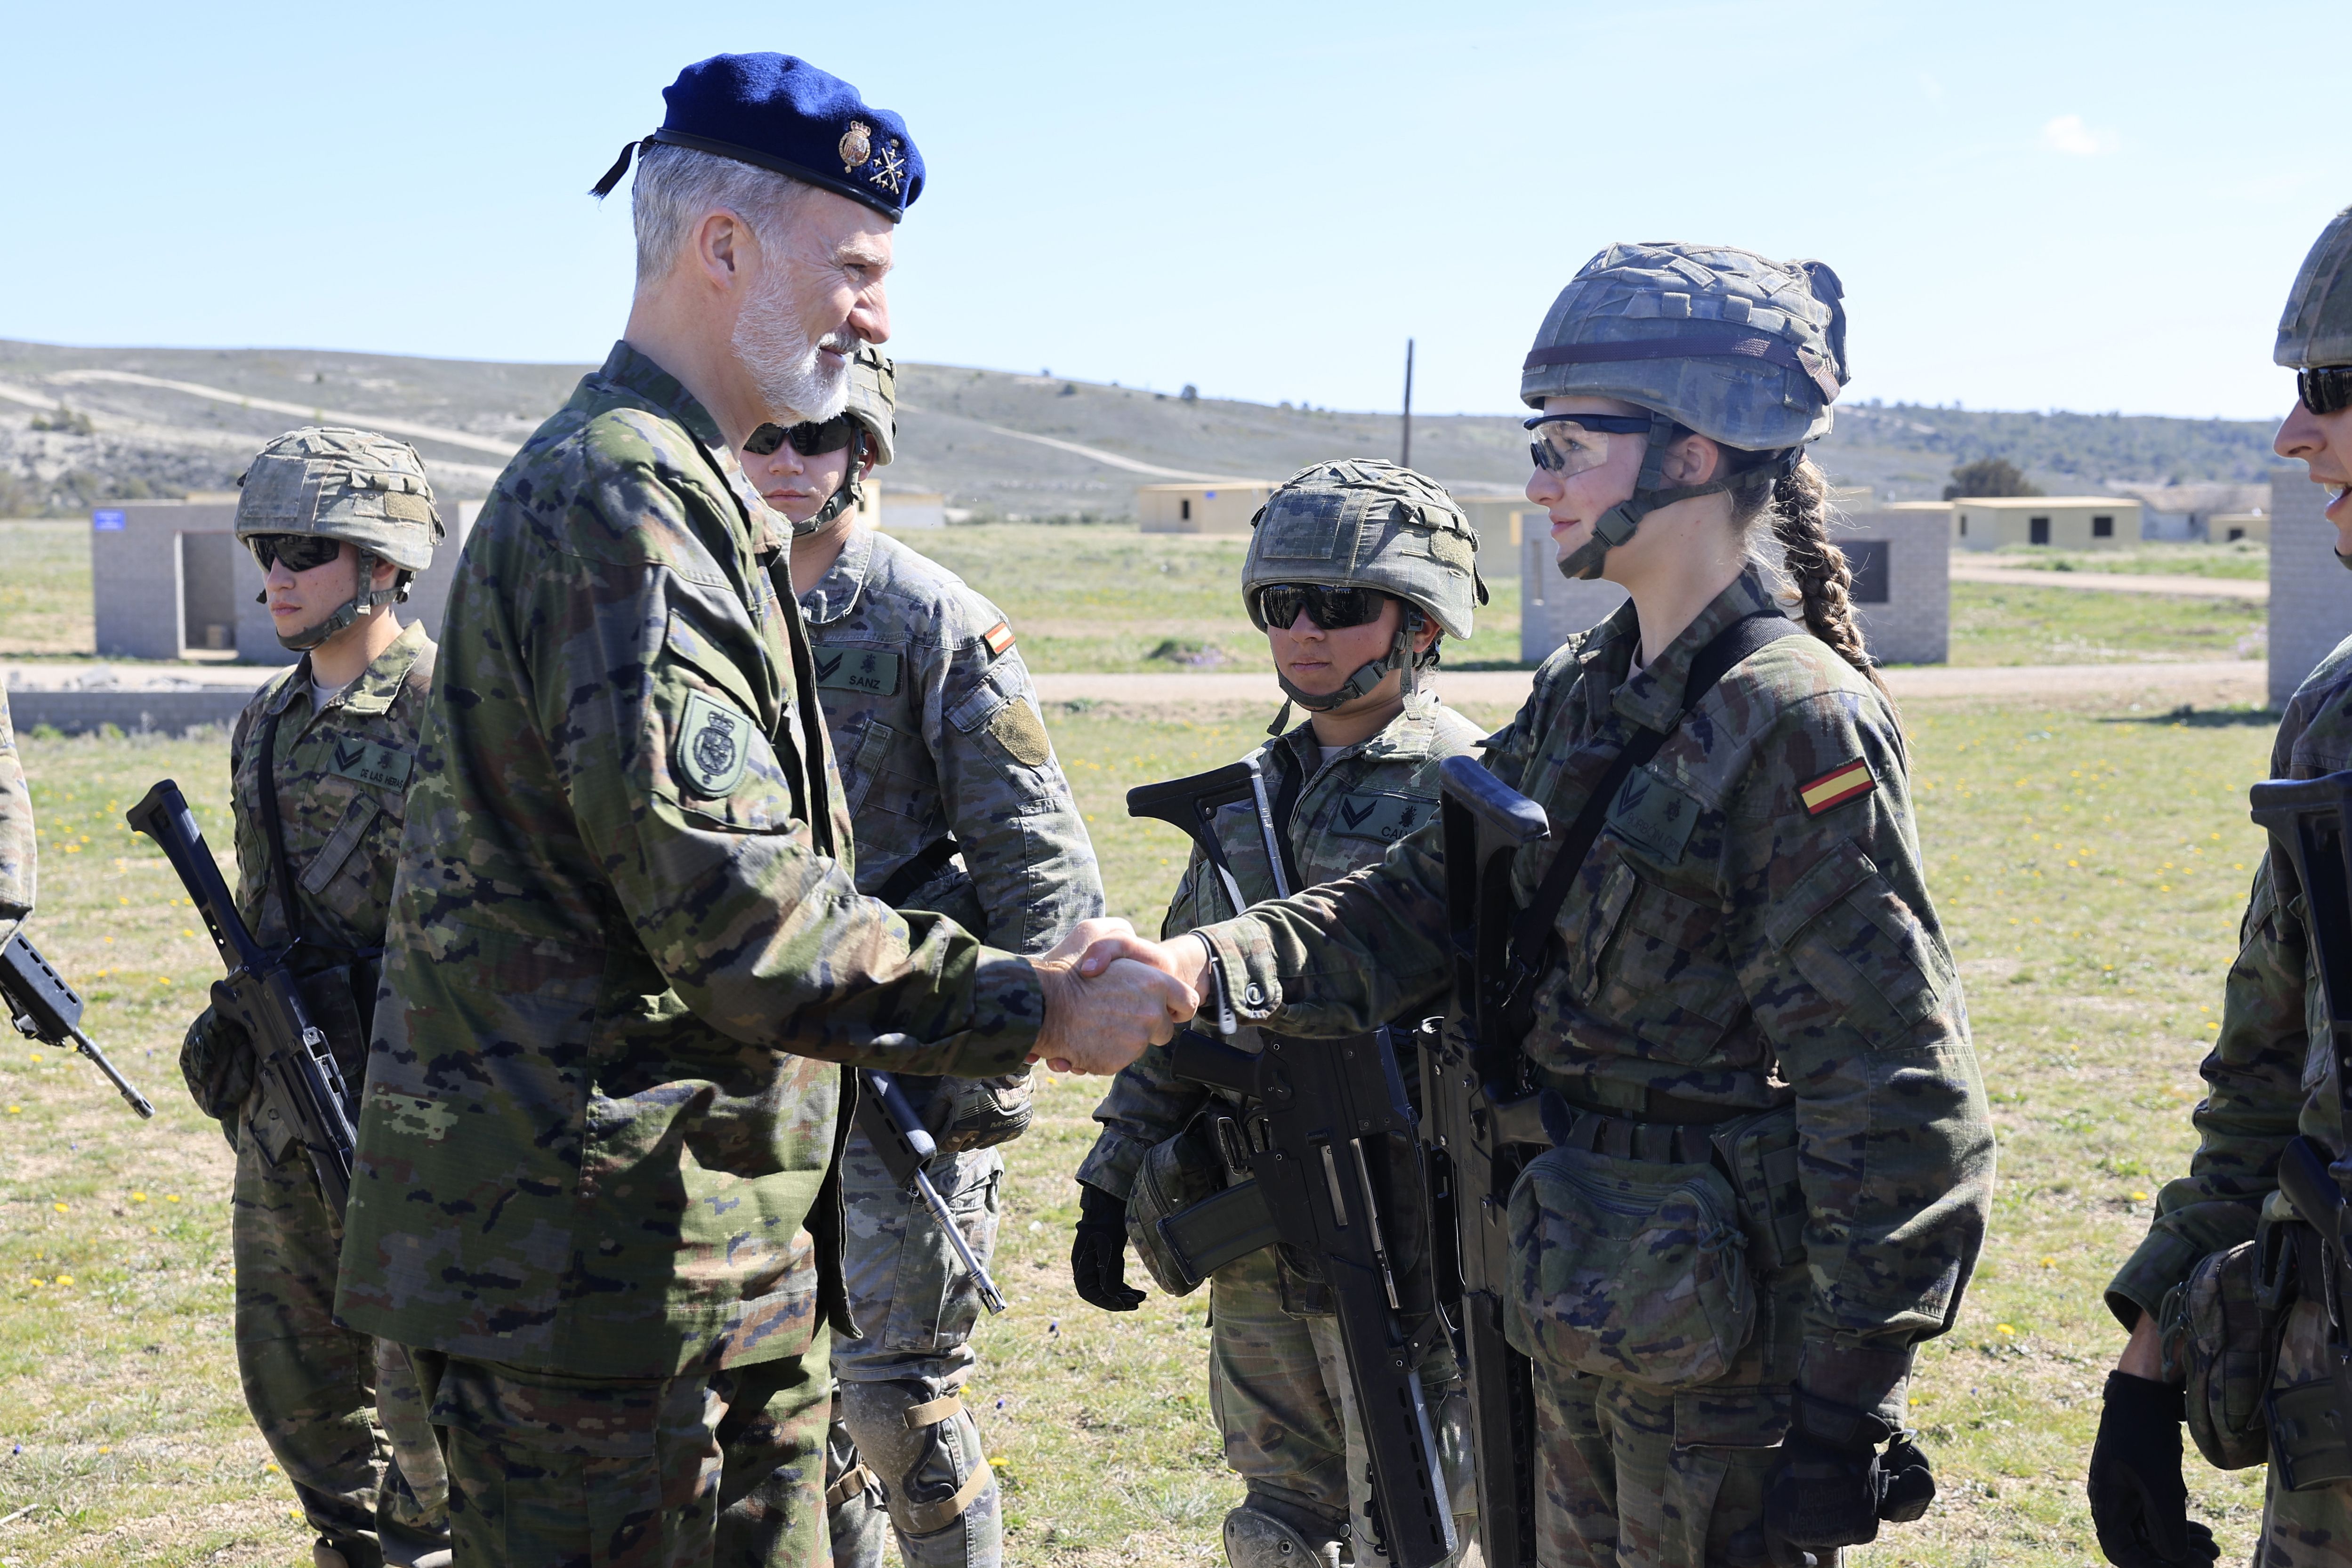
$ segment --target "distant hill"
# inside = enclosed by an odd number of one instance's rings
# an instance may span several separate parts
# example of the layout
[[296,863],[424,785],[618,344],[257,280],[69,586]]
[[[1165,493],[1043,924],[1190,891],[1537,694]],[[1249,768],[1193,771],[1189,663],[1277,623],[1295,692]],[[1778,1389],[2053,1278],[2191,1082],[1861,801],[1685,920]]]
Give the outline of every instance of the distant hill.
[[[506,455],[560,402],[588,367],[437,360],[299,350],[83,349],[0,340],[0,516],[76,513],[100,500],[225,489],[261,442],[294,424],[322,417],[382,424],[416,442],[444,491],[464,498],[484,495]],[[1204,399],[1047,377],[902,362],[900,458],[885,476],[887,486],[943,491],[950,507],[975,517],[1130,517],[1136,486],[1178,476],[1279,478],[1313,461],[1340,455],[1397,456],[1398,416]],[[1885,499],[1936,497],[1954,465],[1982,455],[2005,455],[2053,492],[2125,482],[2252,481],[2268,471],[2270,426],[2259,423],[1947,410],[1909,404],[1841,408],[1837,429],[1818,455],[1840,483],[1870,486]],[[1516,494],[1526,479],[1525,435],[1511,416],[1415,415],[1413,463],[1464,493]]]

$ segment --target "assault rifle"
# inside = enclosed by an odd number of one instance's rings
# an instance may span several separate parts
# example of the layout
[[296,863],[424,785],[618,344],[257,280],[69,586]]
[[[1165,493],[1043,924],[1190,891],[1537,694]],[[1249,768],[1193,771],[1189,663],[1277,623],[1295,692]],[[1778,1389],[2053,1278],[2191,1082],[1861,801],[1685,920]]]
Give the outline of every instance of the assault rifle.
[[992,1315],[1005,1312],[1007,1304],[992,1278],[971,1249],[927,1171],[938,1151],[935,1138],[915,1111],[893,1073],[873,1070],[859,1070],[861,1090],[856,1119],[898,1186],[914,1190],[929,1208]]
[[79,1025],[86,1005],[80,998],[19,929],[0,945],[0,1002],[20,1034],[59,1050],[70,1042],[109,1079],[132,1110],[143,1119],[153,1116],[153,1105],[125,1079]]
[[[2273,1455],[2286,1485],[2294,1490],[2352,1479],[2352,1455],[2346,1439],[2352,1431],[2352,1338],[2337,1302],[2352,1296],[2352,1161],[2332,1161],[2325,1145],[2300,1134],[2290,1139],[2278,1165],[2278,1185],[2300,1219],[2313,1229],[2321,1250],[2328,1309],[2326,1378],[2273,1393],[2265,1399]],[[2305,891],[2311,957],[2319,970],[2327,1017],[2329,1116],[2341,1137],[2352,1138],[2352,770],[2312,779],[2264,781],[2252,786],[2252,816],[2291,862]]]
[[1508,1197],[1534,1146],[1549,1146],[1507,1017],[1513,1005],[1503,978],[1515,904],[1510,880],[1517,849],[1549,835],[1549,820],[1541,806],[1504,784],[1472,758],[1461,755],[1441,763],[1442,828],[1454,972],[1454,1014],[1438,1039],[1423,1038],[1422,1138],[1433,1175],[1438,1293],[1458,1314],[1477,1465],[1478,1531],[1484,1560],[1494,1568],[1517,1568],[1536,1563],[1532,1437],[1535,1428],[1531,1367],[1505,1338],[1503,1303],[1509,1270]]
[[295,1132],[310,1159],[338,1234],[349,1195],[354,1151],[353,1096],[345,1084],[323,1030],[315,1025],[283,951],[274,953],[259,946],[238,914],[217,865],[175,781],[161,780],[125,815],[132,829],[155,840],[181,880],[228,970],[211,988],[212,1003],[220,1014],[244,1027],[258,1057],[257,1075],[267,1103]]
[[[1399,1275],[1426,1239],[1398,1234],[1402,1221],[1423,1212],[1420,1202],[1397,1200],[1426,1184],[1412,1135],[1414,1121],[1387,1030],[1341,1040],[1298,1040],[1266,1034],[1256,1055],[1186,1030],[1176,1040],[1171,1061],[1177,1076],[1244,1097],[1244,1110],[1219,1123],[1221,1153],[1229,1168],[1247,1167],[1253,1177],[1160,1222],[1162,1236],[1198,1276],[1276,1240],[1313,1264],[1330,1291],[1347,1371],[1361,1416],[1378,1543],[1395,1568],[1430,1568],[1457,1550],[1451,1507],[1418,1366],[1446,1326],[1433,1311],[1415,1331],[1407,1326]],[[1194,839],[1238,915],[1245,903],[1213,819],[1224,808],[1247,804],[1278,897],[1291,892],[1283,848],[1255,758],[1201,775],[1139,789],[1129,794],[1129,814],[1171,821]],[[1229,1035],[1238,1025],[1221,985],[1217,999],[1220,1026]]]

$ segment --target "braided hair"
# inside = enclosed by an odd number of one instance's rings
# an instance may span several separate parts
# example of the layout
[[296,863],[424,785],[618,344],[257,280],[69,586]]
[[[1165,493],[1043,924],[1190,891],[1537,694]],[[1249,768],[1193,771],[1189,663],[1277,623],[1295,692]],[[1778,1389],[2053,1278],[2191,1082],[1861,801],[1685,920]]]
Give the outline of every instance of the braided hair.
[[1735,521],[1743,529],[1767,522],[1784,552],[1783,565],[1799,595],[1806,628],[1885,693],[1886,688],[1870,656],[1851,601],[1852,573],[1843,551],[1828,539],[1829,488],[1826,477],[1809,456],[1801,456],[1793,465],[1773,460],[1747,469],[1731,479]]

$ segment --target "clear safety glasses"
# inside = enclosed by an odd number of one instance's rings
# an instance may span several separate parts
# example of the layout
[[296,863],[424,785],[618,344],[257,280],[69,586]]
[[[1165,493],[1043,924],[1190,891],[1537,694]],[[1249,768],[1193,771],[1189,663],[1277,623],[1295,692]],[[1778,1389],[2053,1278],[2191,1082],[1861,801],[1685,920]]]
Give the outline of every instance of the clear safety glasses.
[[2298,397],[2305,408],[2315,415],[2328,415],[2352,405],[2352,366],[2329,366],[2300,369],[2296,375]]
[[1594,413],[1546,413],[1527,419],[1523,425],[1536,436],[1529,445],[1530,458],[1538,467],[1565,477],[1597,467],[1607,460],[1612,435],[1646,434],[1652,423],[1648,415],[1612,415]]

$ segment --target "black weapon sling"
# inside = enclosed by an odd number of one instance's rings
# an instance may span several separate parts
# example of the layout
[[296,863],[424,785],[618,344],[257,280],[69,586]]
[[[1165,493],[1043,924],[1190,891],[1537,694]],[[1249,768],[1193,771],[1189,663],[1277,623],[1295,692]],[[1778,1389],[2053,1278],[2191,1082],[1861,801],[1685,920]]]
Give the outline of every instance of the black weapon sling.
[[875,897],[895,907],[902,905],[908,898],[924,886],[961,852],[960,842],[950,833],[936,840],[899,866],[875,894]]
[[1517,1034],[1529,985],[1539,973],[1555,921],[1601,831],[1612,804],[1632,771],[1654,757],[1664,742],[1727,673],[1751,655],[1780,638],[1799,634],[1804,630],[1777,611],[1765,611],[1740,619],[1718,632],[1693,659],[1679,710],[1664,730],[1639,728],[1609,767],[1560,840],[1559,849],[1532,898],[1512,923],[1501,985],[1504,1009]]

